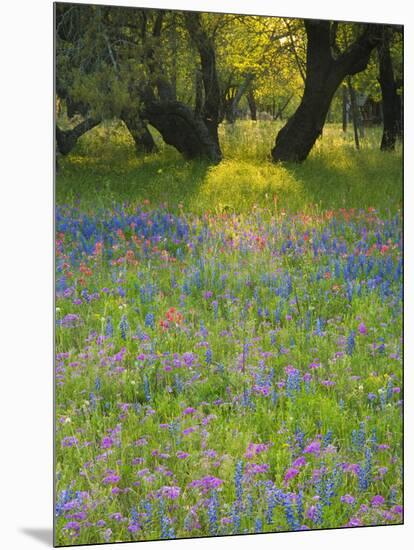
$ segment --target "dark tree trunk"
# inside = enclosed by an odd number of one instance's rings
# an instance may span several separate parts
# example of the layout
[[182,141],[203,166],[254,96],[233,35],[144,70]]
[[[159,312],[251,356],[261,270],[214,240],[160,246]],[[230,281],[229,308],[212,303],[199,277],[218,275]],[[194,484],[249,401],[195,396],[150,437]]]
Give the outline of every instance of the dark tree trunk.
[[390,52],[390,29],[385,27],[383,30],[383,38],[381,43],[378,47],[379,71],[379,80],[382,96],[383,118],[383,133],[381,143],[381,150],[386,151],[391,151],[395,149],[396,140],[400,132],[401,124],[401,105],[397,90]]
[[62,130],[56,125],[56,132],[55,136],[58,150],[60,154],[65,155],[69,154],[72,150],[81,136],[91,129],[100,124],[101,120],[91,118],[87,118],[72,129],[64,131]]
[[202,158],[212,162],[219,162],[221,158],[220,149],[219,151],[217,140],[213,139],[211,134],[201,117],[195,115],[191,108],[184,104],[178,101],[153,101],[146,104],[141,116],[159,131],[166,143],[175,147],[185,157],[191,159]]
[[[218,132],[218,126],[220,121],[221,103],[221,94],[217,72],[215,50],[213,42],[208,36],[202,26],[199,13],[185,13],[185,18],[187,29],[199,53],[201,65],[201,69],[204,91],[204,103],[202,111],[202,117],[215,149],[213,161],[218,162],[222,157],[219,143]],[[210,158],[211,150],[208,155]]]
[[236,113],[237,106],[234,102],[235,98],[229,102],[226,106],[224,116],[225,119],[228,123],[233,124],[235,123],[237,116],[237,111]]
[[257,121],[257,108],[253,90],[251,89],[250,89],[247,95],[247,99],[249,107],[251,118],[251,120],[256,121]]
[[347,86],[344,84],[342,87],[342,129],[345,134],[347,132],[348,116],[348,95]]
[[358,151],[360,148],[358,128],[359,124],[358,109],[355,91],[353,87],[352,82],[350,77],[348,77],[347,82],[349,93],[351,106],[354,135],[355,146]]
[[397,118],[397,127],[398,137],[403,140],[403,99],[402,95],[397,95],[397,109],[398,113]]
[[272,156],[274,161],[286,161],[301,162],[306,159],[316,140],[321,135],[326,116],[333,96],[336,89],[335,83],[325,84],[325,86],[320,86],[316,83],[311,86],[307,86],[298,109],[279,132],[277,136],[275,146],[272,150]]
[[78,114],[82,115],[83,117],[87,117],[87,116],[89,109],[87,105],[80,101],[74,101],[70,96],[66,95],[66,102],[67,114],[69,118],[72,118]]
[[345,52],[334,58],[332,52],[333,48],[332,41],[331,22],[325,21],[305,20],[305,26],[308,40],[307,49],[307,67],[304,94],[297,110],[277,135],[275,146],[272,150],[273,161],[286,161],[301,162],[306,159],[316,140],[321,134],[329,108],[334,94],[345,77],[350,74],[355,74],[366,68],[372,49],[378,44],[378,25],[367,25],[361,36]]
[[[403,88],[400,95],[397,92],[397,99],[396,103],[397,109],[397,126],[398,138],[403,139]],[[395,82],[396,86],[396,91],[403,86],[403,77],[398,77]]]
[[123,112],[120,117],[127,127],[131,135],[134,140],[137,154],[142,152],[149,153],[155,152],[157,148],[153,138],[146,124],[140,119],[139,115],[132,115],[131,113]]
[[203,108],[203,84],[201,72],[198,70],[196,71],[195,80],[195,105],[194,112],[196,116],[200,116]]

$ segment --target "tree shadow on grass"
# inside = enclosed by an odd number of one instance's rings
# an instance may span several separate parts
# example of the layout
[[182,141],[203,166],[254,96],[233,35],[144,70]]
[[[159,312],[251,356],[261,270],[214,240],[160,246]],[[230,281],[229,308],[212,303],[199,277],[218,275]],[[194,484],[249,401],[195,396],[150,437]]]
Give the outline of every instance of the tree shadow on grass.
[[62,204],[79,198],[81,202],[108,206],[114,201],[141,202],[147,199],[156,204],[167,203],[174,211],[180,203],[188,204],[192,197],[197,194],[200,187],[205,178],[210,166],[208,162],[200,160],[189,161],[183,158],[176,151],[163,151],[162,153],[149,155],[129,156],[122,158],[93,159],[86,157],[79,159],[74,155],[67,158],[57,178],[57,203]]
[[365,209],[373,207],[382,211],[400,209],[402,202],[402,162],[400,154],[388,154],[377,150],[357,151],[344,149],[340,155],[330,154],[317,155],[308,159],[303,164],[286,164],[285,167],[290,174],[302,187],[306,197],[307,204],[316,205],[321,209],[331,209],[346,208]]

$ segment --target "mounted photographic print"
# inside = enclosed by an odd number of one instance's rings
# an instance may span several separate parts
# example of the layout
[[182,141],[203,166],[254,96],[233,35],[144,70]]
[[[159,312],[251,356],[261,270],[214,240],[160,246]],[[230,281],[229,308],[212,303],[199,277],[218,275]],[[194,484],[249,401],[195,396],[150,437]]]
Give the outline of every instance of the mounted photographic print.
[[205,537],[401,524],[403,520],[402,389],[402,247],[403,27],[395,25],[68,3],[55,3],[55,413],[55,545],[60,546]]

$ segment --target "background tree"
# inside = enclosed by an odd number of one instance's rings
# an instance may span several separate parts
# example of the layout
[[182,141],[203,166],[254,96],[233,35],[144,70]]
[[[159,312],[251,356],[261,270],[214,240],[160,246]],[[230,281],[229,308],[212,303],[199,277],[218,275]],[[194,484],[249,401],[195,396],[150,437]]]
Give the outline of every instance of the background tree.
[[237,117],[240,105],[255,119],[258,111],[265,111],[275,118],[282,116],[287,106],[294,105],[294,100],[300,96],[301,81],[296,62],[290,48],[288,37],[291,31],[297,27],[295,19],[287,26],[285,21],[279,18],[250,16],[227,15],[223,24],[220,28],[216,41],[219,72],[223,94],[223,109],[222,118],[232,123]]
[[60,154],[65,155],[69,154],[81,136],[101,122],[101,117],[91,115],[89,105],[82,101],[75,101],[70,92],[73,84],[72,71],[76,54],[73,47],[73,43],[81,39],[80,29],[83,17],[87,12],[78,11],[75,6],[66,7],[61,4],[56,4],[56,91],[60,104],[60,111],[64,111],[71,123],[68,128],[61,128],[56,124],[55,134],[57,149]]
[[401,98],[398,93],[399,85],[402,81],[401,77],[396,81],[391,52],[391,44],[396,33],[396,29],[391,26],[384,25],[382,28],[382,38],[380,43],[377,48],[378,53],[379,75],[378,80],[381,88],[383,115],[383,133],[381,143],[381,150],[387,151],[394,150],[397,138],[402,132],[402,119]]

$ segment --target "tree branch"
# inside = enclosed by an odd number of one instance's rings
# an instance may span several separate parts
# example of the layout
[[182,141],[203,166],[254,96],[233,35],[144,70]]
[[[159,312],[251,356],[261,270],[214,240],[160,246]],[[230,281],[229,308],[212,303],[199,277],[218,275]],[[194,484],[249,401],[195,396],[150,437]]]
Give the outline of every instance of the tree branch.
[[368,63],[372,50],[381,43],[381,26],[374,24],[366,24],[362,33],[352,45],[348,47],[346,51],[337,57],[335,63],[342,72],[344,77],[348,75],[353,75],[365,69]]
[[94,127],[101,123],[101,119],[87,118],[72,129],[64,131],[62,130],[56,125],[56,140],[59,152],[64,155],[68,155],[75,145],[78,139],[85,133]]

